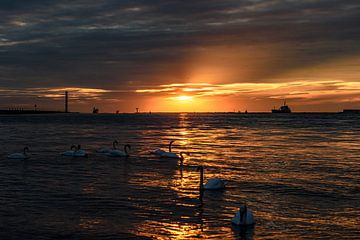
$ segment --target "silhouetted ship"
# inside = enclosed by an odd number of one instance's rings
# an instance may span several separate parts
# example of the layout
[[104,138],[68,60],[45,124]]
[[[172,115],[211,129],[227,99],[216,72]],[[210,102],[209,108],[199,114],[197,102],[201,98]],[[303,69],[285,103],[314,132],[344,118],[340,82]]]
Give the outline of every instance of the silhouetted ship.
[[285,101],[284,100],[284,105],[282,106],[278,109],[274,109],[273,108],[272,113],[291,113],[291,110],[288,105],[287,106]]
[[353,114],[360,114],[360,109],[344,109],[342,113]]

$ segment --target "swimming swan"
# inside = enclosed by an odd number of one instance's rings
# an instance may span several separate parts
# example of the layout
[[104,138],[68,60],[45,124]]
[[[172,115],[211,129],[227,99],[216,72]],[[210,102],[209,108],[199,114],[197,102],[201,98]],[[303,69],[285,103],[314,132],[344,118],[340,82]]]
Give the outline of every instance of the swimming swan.
[[81,145],[78,145],[77,147],[74,145],[72,145],[70,151],[66,151],[62,154],[63,156],[76,157],[88,157],[88,155],[85,150],[83,150],[81,149]]
[[23,152],[24,153],[13,153],[8,155],[7,158],[12,159],[28,159],[30,157],[27,153],[28,150],[29,152],[29,148],[28,147],[24,147]]
[[74,145],[72,145],[70,149],[71,149],[71,150],[63,152],[62,155],[65,156],[74,156],[74,153],[76,149],[76,146]]
[[254,225],[255,223],[254,217],[252,211],[245,205],[244,205],[240,207],[239,212],[238,210],[232,220],[232,223],[238,226],[245,226]]
[[161,149],[157,149],[153,151],[149,152],[152,154],[154,154],[160,156],[166,153],[171,153],[171,147],[174,141],[173,139],[172,142],[171,140],[168,146],[169,150],[169,152],[167,152]]
[[109,153],[106,153],[107,156],[112,157],[128,157],[129,155],[128,149],[129,150],[131,150],[131,146],[129,144],[125,144],[127,145],[124,145],[124,151],[119,150],[115,148],[116,149],[111,150]]
[[160,158],[177,158],[177,159],[181,158],[180,156],[175,153],[171,152],[164,152],[158,156],[162,157]]
[[107,153],[108,153],[112,150],[115,150],[116,149],[116,145],[118,145],[118,141],[117,140],[113,141],[113,147],[112,149],[108,147],[103,147],[95,151],[98,153],[104,153],[102,154]]
[[73,155],[73,157],[88,157],[88,155],[85,150],[83,150],[81,149],[81,145],[78,145],[77,149],[76,150]]
[[220,190],[225,189],[226,182],[218,178],[213,178],[208,180],[208,181],[205,185],[203,184],[204,178],[203,180],[204,171],[203,166],[198,166],[197,171],[200,171],[200,191],[207,190]]

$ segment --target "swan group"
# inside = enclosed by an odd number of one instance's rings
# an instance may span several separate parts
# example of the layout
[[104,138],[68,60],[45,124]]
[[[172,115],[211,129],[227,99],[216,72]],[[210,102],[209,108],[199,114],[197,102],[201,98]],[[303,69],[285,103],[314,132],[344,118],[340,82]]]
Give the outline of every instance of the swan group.
[[[198,166],[196,170],[200,172],[200,188],[199,186],[200,194],[200,200],[202,203],[203,199],[203,192],[206,190],[222,190],[226,188],[226,184],[228,183],[218,178],[212,178],[208,180],[206,184],[204,184],[204,170],[203,166]],[[243,227],[251,226],[255,224],[255,222],[253,214],[251,210],[245,205],[244,205],[240,207],[239,211],[236,212],[234,218],[233,216],[232,223],[235,225]]]
[[[204,190],[222,190],[226,188],[227,182],[222,180],[218,178],[211,178],[204,184],[204,166],[198,166],[196,170],[200,172],[200,198],[202,203],[202,198]],[[254,217],[252,211],[246,205],[242,205],[231,220],[232,224],[243,227],[251,226],[255,224]],[[128,144],[124,145],[123,151],[117,149],[118,141],[115,140],[113,143],[113,148],[101,148],[95,152],[102,153],[110,157],[129,157],[129,150],[131,150],[131,146]],[[183,155],[189,153],[180,152],[179,155],[175,153],[171,152],[171,147],[174,141],[170,141],[169,146],[169,151],[167,152],[161,149],[157,149],[149,152],[163,158],[173,158],[180,159],[181,165],[183,165],[184,157]],[[62,153],[63,156],[76,157],[89,157],[86,151],[82,149],[80,144],[78,145],[72,145],[69,150]],[[24,147],[23,152],[19,153],[13,153],[8,155],[7,158],[12,159],[22,159],[24,160],[30,157],[27,153],[30,149],[28,147]]]

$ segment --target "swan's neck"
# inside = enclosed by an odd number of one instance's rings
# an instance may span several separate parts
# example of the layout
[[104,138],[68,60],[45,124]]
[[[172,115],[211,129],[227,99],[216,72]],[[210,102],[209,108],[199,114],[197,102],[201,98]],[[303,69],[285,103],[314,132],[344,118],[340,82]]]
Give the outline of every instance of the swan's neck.
[[246,205],[242,208],[240,208],[240,222],[245,225],[246,225],[247,217],[247,207]]
[[182,151],[180,154],[180,166],[184,165],[183,164],[184,158]]
[[204,189],[203,182],[203,176],[204,172],[202,167],[200,170],[200,189],[199,187],[200,191],[201,193]]
[[200,168],[200,182],[199,193],[199,197],[201,205],[203,204],[203,196],[204,192],[203,179],[203,168]]
[[129,145],[125,145],[124,147],[124,151],[126,154],[127,156],[128,154],[128,148],[130,148],[130,146]]

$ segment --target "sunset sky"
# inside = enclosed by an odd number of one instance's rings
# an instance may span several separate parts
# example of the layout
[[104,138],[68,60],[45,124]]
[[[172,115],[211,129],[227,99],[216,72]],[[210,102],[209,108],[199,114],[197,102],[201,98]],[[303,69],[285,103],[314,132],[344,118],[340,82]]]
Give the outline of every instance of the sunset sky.
[[80,0],[35,0],[31,1],[1,0],[0,8],[0,108],[19,106],[30,109],[36,103],[40,109],[63,109],[63,91],[69,90],[71,98],[70,111],[90,112],[93,106],[100,108],[100,112],[133,112],[138,107],[142,111],[245,111],[269,111],[275,106],[280,107],[284,98],[294,111],[339,111],[345,108],[360,108],[360,2],[356,0],[287,0],[224,0],[170,1]]

